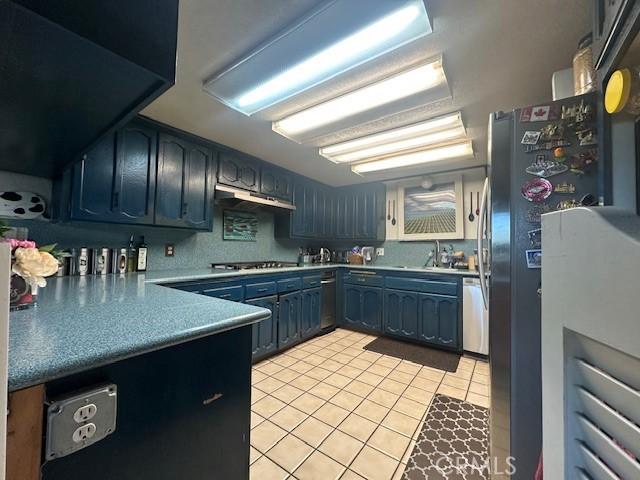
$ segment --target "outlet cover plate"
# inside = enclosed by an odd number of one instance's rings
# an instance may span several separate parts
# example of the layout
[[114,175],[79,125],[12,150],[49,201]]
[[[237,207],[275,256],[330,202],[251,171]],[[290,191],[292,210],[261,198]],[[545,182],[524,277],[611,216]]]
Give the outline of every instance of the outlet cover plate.
[[[50,404],[47,411],[46,459],[51,460],[65,456],[87,447],[101,440],[115,431],[116,427],[117,399],[117,386],[113,384],[103,384],[91,389],[73,393],[54,399]],[[78,442],[74,441],[74,433],[80,427],[90,423],[95,425],[95,431],[90,437]],[[79,422],[73,417],[80,407],[94,405],[95,411],[94,415],[86,421]]]
[[378,248],[376,248],[376,256],[384,256],[384,248],[382,247]]

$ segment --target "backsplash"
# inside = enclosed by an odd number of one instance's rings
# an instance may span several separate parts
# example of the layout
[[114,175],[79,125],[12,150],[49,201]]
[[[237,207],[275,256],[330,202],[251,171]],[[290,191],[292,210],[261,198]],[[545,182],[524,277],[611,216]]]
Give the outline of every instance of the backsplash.
[[[435,248],[435,243],[432,241],[408,241],[387,240],[379,247],[384,247],[385,251],[385,255],[377,258],[376,264],[386,266],[404,266],[419,267],[424,266],[427,260],[429,252]],[[447,247],[448,250],[450,244],[454,245],[454,251],[462,250],[467,258],[473,254],[476,244],[476,240],[455,240],[451,241],[441,240],[441,247]]]
[[[214,231],[198,233],[176,230],[85,223],[65,224],[50,223],[45,221],[10,221],[11,226],[29,227],[29,237],[39,244],[58,243],[61,248],[82,247],[124,247],[128,245],[130,235],[134,234],[137,241],[142,234],[148,247],[148,271],[184,268],[206,268],[211,263],[268,260],[297,261],[298,253],[297,244],[274,238],[273,213],[258,212],[258,224],[257,242],[233,241],[222,241],[222,209],[214,209]],[[164,246],[167,242],[175,245],[175,257],[164,257]]]

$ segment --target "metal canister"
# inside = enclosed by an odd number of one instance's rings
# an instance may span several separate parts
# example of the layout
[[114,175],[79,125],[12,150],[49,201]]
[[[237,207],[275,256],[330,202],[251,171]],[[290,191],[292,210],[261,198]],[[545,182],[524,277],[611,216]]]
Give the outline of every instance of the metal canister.
[[77,273],[82,276],[87,275],[90,271],[90,256],[88,248],[80,248],[79,253],[77,259]]
[[110,252],[109,248],[95,248],[93,251],[92,273],[98,275],[105,275],[109,272],[110,262]]
[[117,268],[114,272],[122,274],[127,272],[128,248],[120,248],[118,250],[117,265],[116,263]]

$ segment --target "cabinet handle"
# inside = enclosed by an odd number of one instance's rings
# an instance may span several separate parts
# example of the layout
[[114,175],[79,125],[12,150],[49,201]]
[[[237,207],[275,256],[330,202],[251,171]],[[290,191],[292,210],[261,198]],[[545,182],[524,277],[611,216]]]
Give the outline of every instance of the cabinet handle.
[[264,292],[268,291],[268,288],[260,288],[259,287],[258,292]]
[[188,211],[188,203],[184,202],[182,208],[182,216],[186,216]]

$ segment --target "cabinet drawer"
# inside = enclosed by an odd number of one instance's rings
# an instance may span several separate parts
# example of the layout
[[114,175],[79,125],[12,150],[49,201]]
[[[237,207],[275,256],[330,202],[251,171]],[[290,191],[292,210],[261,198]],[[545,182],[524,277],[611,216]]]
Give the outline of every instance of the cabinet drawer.
[[238,302],[243,300],[243,287],[240,285],[233,286],[216,288],[214,288],[201,291],[203,295],[219,298],[232,301],[238,301]]
[[302,282],[301,278],[297,277],[292,277],[294,278],[289,278],[277,281],[277,287],[278,293],[284,293],[302,289]]
[[267,296],[275,294],[277,291],[277,285],[275,281],[266,282],[247,284],[246,289],[245,295],[247,299]]
[[418,292],[430,293],[446,295],[457,295],[457,283],[451,282],[432,280],[425,280],[400,277],[387,276],[385,279],[385,287],[400,290],[406,290]]
[[321,284],[321,276],[319,275],[315,275],[313,276],[309,276],[303,277],[303,288],[306,289],[310,288],[319,287]]
[[344,277],[344,283],[349,284],[367,285],[379,287],[383,287],[384,278],[374,273],[364,273],[348,272]]

